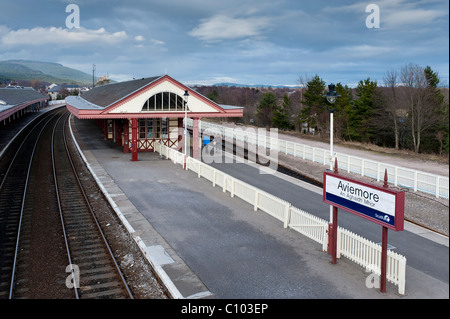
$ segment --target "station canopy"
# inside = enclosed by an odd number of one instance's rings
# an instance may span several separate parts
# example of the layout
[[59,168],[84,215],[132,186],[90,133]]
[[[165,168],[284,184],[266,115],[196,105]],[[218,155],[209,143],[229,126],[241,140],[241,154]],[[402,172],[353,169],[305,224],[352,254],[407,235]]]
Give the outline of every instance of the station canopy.
[[0,88],[0,121],[6,119],[14,113],[33,105],[38,104],[45,103],[49,98],[48,96],[40,93],[29,87],[15,86],[8,86],[10,87]]

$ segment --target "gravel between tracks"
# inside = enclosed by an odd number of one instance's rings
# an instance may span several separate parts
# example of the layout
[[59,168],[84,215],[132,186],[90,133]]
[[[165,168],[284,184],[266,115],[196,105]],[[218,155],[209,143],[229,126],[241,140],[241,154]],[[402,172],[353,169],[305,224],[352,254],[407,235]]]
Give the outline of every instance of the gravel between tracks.
[[[104,233],[127,282],[132,292],[135,299],[168,299],[164,289],[159,283],[148,262],[142,254],[136,243],[132,239],[111,207],[96,183],[80,156],[75,156],[74,162],[79,173],[79,177],[82,182],[86,192],[90,198],[91,203]],[[72,154],[77,155],[78,153],[71,140],[69,143]],[[76,137],[76,126],[72,126],[75,135]]]

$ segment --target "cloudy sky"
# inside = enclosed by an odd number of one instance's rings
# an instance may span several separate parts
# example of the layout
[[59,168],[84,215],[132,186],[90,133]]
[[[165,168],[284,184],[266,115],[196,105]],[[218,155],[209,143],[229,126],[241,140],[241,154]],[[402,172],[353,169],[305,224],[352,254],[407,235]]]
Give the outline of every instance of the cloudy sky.
[[[56,62],[92,74],[92,64],[96,65],[96,76],[109,74],[110,78],[120,81],[166,73],[186,84],[211,84],[219,82],[231,82],[247,84],[296,85],[300,77],[319,75],[326,83],[339,82],[351,86],[368,77],[381,83],[386,71],[399,69],[410,62],[438,71],[442,82],[449,84],[449,0],[375,0],[363,1],[341,0],[131,0],[124,1],[86,0],[16,0],[0,2],[0,60],[23,59]],[[79,27],[77,28],[74,10],[65,10],[70,3],[79,7]]]

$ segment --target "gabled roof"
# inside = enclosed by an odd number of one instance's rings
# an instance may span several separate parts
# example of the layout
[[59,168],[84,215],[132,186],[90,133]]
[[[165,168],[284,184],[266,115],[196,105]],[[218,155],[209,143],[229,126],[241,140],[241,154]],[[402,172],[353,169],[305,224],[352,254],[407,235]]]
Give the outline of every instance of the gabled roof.
[[159,76],[155,77],[143,78],[142,79],[108,84],[96,87],[86,92],[82,96],[82,98],[91,103],[105,108],[113,104],[118,102],[133,93],[153,82],[159,78]]
[[49,99],[49,97],[38,92],[31,88],[17,87],[10,87],[6,88],[0,88],[0,122],[16,112],[32,104],[47,100]]
[[231,106],[221,106],[177,81],[167,75],[163,76],[151,77],[99,86],[92,89],[79,96],[68,96],[66,99],[66,106],[77,118],[145,118],[168,117],[184,117],[184,112],[173,110],[168,111],[166,110],[146,112],[141,110],[145,101],[158,92],[171,92],[181,97],[186,90],[190,93],[189,104],[189,117],[243,117],[243,108]]
[[32,101],[40,99],[48,98],[49,97],[38,92],[31,88],[23,87],[18,88],[14,87],[12,88],[0,88],[0,100],[4,101],[8,105],[15,106],[13,105],[18,105]]

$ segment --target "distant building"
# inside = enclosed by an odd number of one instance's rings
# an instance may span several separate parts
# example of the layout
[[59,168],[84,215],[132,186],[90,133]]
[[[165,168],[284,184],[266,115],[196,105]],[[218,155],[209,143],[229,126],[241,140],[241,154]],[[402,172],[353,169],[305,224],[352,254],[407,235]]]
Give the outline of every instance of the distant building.
[[109,75],[107,75],[102,77],[101,77],[97,79],[96,86],[108,84],[110,83]]
[[[58,98],[58,94],[64,94],[64,92],[68,93],[71,96],[76,89],[79,92],[87,91],[89,89],[86,87],[82,86],[73,84],[69,85],[65,84],[59,85],[53,84],[48,87],[47,91],[52,100],[57,100]],[[62,96],[63,100],[66,96]]]

